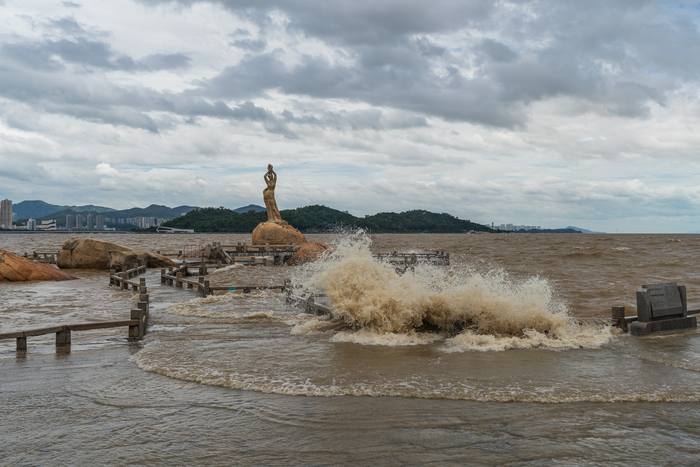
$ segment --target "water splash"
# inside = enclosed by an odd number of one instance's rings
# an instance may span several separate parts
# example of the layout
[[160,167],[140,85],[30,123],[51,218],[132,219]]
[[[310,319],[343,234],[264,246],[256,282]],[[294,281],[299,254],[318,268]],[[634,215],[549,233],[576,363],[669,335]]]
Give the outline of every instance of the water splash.
[[512,280],[504,270],[495,270],[482,275],[468,268],[459,270],[425,266],[416,268],[415,274],[399,275],[391,265],[376,261],[370,252],[371,239],[362,232],[356,232],[340,240],[334,254],[303,269],[297,280],[306,287],[325,292],[331,301],[333,317],[345,324],[346,329],[335,335],[332,341],[379,345],[413,345],[445,340],[445,351],[484,350],[543,347],[555,349],[589,347],[597,347],[609,341],[615,332],[610,326],[583,326],[568,315],[565,304],[555,298],[548,280],[536,276],[522,281]]

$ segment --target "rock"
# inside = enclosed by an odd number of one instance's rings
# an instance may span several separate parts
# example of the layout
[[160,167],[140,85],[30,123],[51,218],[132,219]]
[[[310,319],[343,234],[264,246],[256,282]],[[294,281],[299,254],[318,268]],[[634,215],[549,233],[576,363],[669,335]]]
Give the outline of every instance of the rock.
[[142,250],[138,250],[114,243],[90,238],[71,237],[63,246],[58,255],[57,262],[58,267],[72,269],[94,269],[105,270],[122,268],[126,265],[132,266],[139,260],[148,267],[155,268],[165,268],[176,264],[165,256]]
[[256,245],[273,244],[271,245],[298,244],[302,244],[307,243],[305,236],[295,228],[288,224],[282,224],[270,222],[262,222],[254,230],[252,234],[252,244]]
[[0,250],[0,282],[7,281],[13,282],[38,280],[41,281],[54,281],[73,280],[77,278],[58,269],[51,265],[37,262],[31,260],[10,252]]
[[307,243],[301,246],[301,247],[289,260],[287,264],[292,265],[299,265],[318,260],[322,255],[331,253],[335,250],[327,243],[318,242],[316,243]]

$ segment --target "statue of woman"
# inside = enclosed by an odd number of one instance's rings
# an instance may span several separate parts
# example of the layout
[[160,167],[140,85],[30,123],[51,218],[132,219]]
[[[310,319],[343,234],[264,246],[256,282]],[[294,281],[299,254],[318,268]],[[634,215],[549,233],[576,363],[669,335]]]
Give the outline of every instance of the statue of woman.
[[287,223],[281,219],[281,215],[278,209],[274,195],[274,189],[275,191],[277,177],[272,165],[268,164],[268,170],[264,177],[267,187],[263,192],[264,203],[267,210],[268,218],[267,222],[282,223]]

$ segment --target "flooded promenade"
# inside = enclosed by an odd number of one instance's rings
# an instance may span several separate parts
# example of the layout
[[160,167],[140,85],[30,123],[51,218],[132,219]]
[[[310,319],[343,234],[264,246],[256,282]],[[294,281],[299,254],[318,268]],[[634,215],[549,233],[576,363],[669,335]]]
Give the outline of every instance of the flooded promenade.
[[[0,465],[110,464],[311,465],[342,463],[353,465],[464,465],[694,465],[700,457],[700,337],[696,330],[633,338],[606,327],[574,327],[566,317],[610,317],[610,306],[623,305],[634,315],[635,291],[641,284],[674,281],[687,286],[689,308],[700,308],[700,276],[689,261],[700,253],[700,235],[374,235],[364,243],[333,235],[310,235],[309,240],[334,244],[344,258],[332,264],[309,267],[235,267],[210,276],[217,283],[281,284],[285,278],[325,287],[356,326],[304,314],[287,304],[279,292],[217,295],[201,299],[191,291],[160,285],[159,270],[145,273],[151,299],[150,332],[141,344],[128,344],[125,328],[74,333],[71,353],[57,353],[51,336],[29,338],[27,355],[16,355],[13,341],[0,341],[0,412],[3,435]],[[0,330],[5,331],[60,323],[123,319],[135,303],[135,294],[108,287],[107,272],[72,270],[79,282],[0,284]],[[395,279],[371,262],[363,248],[375,252],[444,250],[451,253],[452,264]],[[142,249],[176,251],[187,243],[248,242],[249,235],[103,235],[99,238]],[[479,331],[417,330],[408,325],[420,313],[448,321],[451,313],[472,313],[481,324]],[[0,247],[9,251],[58,250],[69,235],[0,235]],[[383,311],[386,319],[378,321],[372,311]],[[529,331],[511,331],[514,322]],[[347,294],[348,283],[360,293]]]

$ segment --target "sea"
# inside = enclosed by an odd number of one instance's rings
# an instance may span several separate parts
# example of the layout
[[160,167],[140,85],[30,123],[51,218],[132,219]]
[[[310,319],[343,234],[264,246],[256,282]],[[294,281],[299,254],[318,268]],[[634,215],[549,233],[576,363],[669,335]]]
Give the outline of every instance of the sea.
[[[656,466],[700,465],[700,331],[693,329],[633,338],[597,318],[610,318],[612,306],[625,306],[627,315],[636,315],[636,291],[642,284],[672,282],[686,286],[689,308],[700,308],[700,272],[693,264],[700,255],[700,234],[368,234],[360,231],[307,235],[308,241],[332,244],[334,255],[304,266],[227,266],[209,276],[211,284],[238,288],[201,299],[193,290],[161,284],[159,269],[149,269],[145,276],[151,301],[148,334],[139,344],[126,341],[126,328],[73,332],[71,351],[56,351],[54,335],[29,337],[27,353],[16,353],[14,340],[0,340],[0,466],[68,465],[464,465],[509,466],[613,465]],[[110,287],[107,271],[69,270],[79,280],[59,282],[0,283],[0,333],[70,323],[126,319],[138,300],[138,293]],[[92,234],[97,238],[140,249],[174,252],[217,242],[227,245],[251,242],[248,234],[149,235],[145,234]],[[285,294],[277,291],[240,292],[245,285],[282,285],[287,278],[304,289],[327,294],[334,316],[314,316],[286,303]],[[0,234],[0,249],[15,252],[58,251],[71,233]],[[450,266],[421,265],[401,275],[371,255],[395,251],[412,253],[449,252]]]

